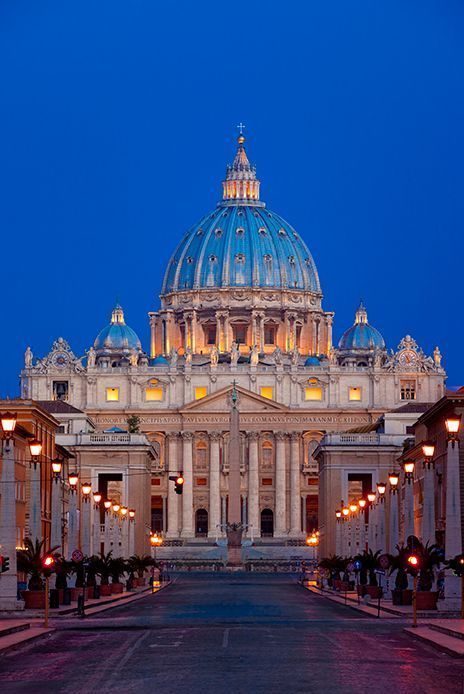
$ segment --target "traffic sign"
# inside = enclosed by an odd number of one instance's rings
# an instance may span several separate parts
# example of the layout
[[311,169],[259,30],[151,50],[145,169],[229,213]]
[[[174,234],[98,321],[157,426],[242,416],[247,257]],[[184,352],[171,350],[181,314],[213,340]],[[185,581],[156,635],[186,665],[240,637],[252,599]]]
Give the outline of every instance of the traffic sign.
[[356,568],[354,563],[350,562],[346,567],[348,572],[352,573],[355,569]]
[[84,556],[81,550],[77,549],[75,549],[72,553],[71,558],[73,561],[77,563],[82,561]]
[[388,569],[390,566],[390,558],[388,554],[383,554],[379,556],[378,561],[380,567],[384,570]]

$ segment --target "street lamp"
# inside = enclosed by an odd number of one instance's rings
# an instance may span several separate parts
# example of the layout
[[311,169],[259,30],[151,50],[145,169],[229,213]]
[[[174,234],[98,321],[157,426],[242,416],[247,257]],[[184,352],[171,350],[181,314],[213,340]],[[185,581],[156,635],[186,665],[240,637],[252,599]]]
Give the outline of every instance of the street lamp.
[[377,490],[379,497],[381,503],[383,503],[385,496],[386,488],[386,484],[382,482],[378,482],[376,486],[377,486]]
[[429,441],[425,441],[422,445],[422,450],[424,458],[424,468],[425,466],[429,469],[434,465],[433,458],[434,458],[435,446],[434,442]]
[[367,503],[366,499],[362,498],[360,500],[359,498],[358,504],[360,508],[361,511],[364,511],[365,508]]
[[83,483],[82,486],[82,492],[84,500],[84,502],[88,502],[90,497],[91,489],[91,483]]
[[337,510],[335,513],[337,521],[339,521],[342,515],[342,514],[341,510]]
[[367,498],[370,505],[373,505],[376,499],[376,495],[375,492],[370,492],[367,494]]
[[105,500],[104,503],[105,512],[106,510],[108,513],[111,508],[112,504],[111,500]]
[[388,474],[390,475],[389,476],[390,491],[392,494],[396,494],[399,482],[399,476],[396,472],[392,472]]
[[356,503],[352,503],[351,505],[350,503],[349,509],[352,514],[354,514],[356,513],[358,509],[358,505]]
[[115,514],[119,514],[118,513],[120,509],[120,504],[116,503],[113,503],[112,505],[112,509]]
[[68,481],[70,488],[71,493],[75,492],[77,488],[79,477],[77,472],[71,472],[68,477]]
[[11,439],[15,429],[17,421],[17,417],[16,413],[7,412],[2,414],[0,418],[3,434],[3,438],[8,441],[10,439]]
[[129,512],[128,512],[130,520],[134,520],[135,518],[136,513],[134,509],[129,509]]
[[345,519],[346,519],[349,514],[349,508],[347,507],[343,507],[342,510],[342,514]]
[[459,432],[461,421],[461,415],[451,415],[445,419],[445,424],[448,436],[448,441],[452,443],[452,447],[454,448],[455,444],[459,439]]
[[410,484],[413,479],[414,470],[415,466],[415,462],[413,461],[404,461],[403,465],[405,476],[406,481],[407,480],[408,484]]
[[32,462],[34,469],[36,469],[40,454],[41,454],[43,446],[39,440],[35,438],[29,441],[29,446]]
[[100,503],[102,498],[102,494],[98,491],[93,493],[93,500],[96,506]]
[[55,481],[56,482],[58,482],[60,478],[62,470],[63,464],[62,466],[62,461],[59,459],[54,459],[51,464],[52,466],[52,470]]

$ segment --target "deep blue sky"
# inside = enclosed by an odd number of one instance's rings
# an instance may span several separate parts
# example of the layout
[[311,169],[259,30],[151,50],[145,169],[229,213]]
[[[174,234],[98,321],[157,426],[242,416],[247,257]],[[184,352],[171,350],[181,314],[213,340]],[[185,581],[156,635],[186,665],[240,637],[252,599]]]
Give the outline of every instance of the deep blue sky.
[[300,231],[317,261],[327,310],[335,310],[335,338],[350,325],[360,296],[367,305],[370,322],[382,331],[389,347],[395,347],[403,335],[410,332],[428,353],[437,343],[442,350],[451,386],[464,383],[461,349],[463,340],[462,289],[464,194],[464,8],[462,0],[270,1],[240,3],[136,0],[67,1],[3,0],[0,4],[0,198],[2,318],[0,393],[15,395],[25,347],[30,344],[35,355],[43,355],[57,336],[65,336],[80,355],[107,321],[116,297],[123,304],[127,320],[149,349],[147,311],[155,309],[165,264],[182,233],[218,201],[225,166],[234,156],[237,122],[245,121],[248,152],[262,182],[262,198]]

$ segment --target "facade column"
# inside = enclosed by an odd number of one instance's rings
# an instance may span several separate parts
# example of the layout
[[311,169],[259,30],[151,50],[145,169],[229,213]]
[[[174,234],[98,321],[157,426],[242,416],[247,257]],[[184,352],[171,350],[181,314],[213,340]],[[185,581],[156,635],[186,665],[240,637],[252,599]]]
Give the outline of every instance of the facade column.
[[185,538],[190,538],[194,536],[193,523],[193,432],[185,431],[181,433],[183,441],[183,473],[184,483],[182,505],[182,527],[181,536]]
[[394,555],[396,546],[399,542],[399,495],[396,490],[390,492],[389,519],[389,538],[387,550],[390,553]]
[[42,539],[41,516],[41,476],[40,463],[35,464],[33,462],[30,471],[30,498],[29,521],[29,536],[34,544],[37,539],[40,543]]
[[209,526],[208,537],[217,537],[219,528],[217,526],[221,524],[221,509],[220,486],[220,448],[221,434],[218,432],[212,432],[209,437],[210,445],[210,464],[209,487]]
[[295,536],[301,535],[301,515],[300,510],[301,506],[300,483],[300,435],[295,432],[291,435],[290,473],[290,535]]
[[288,530],[286,516],[286,436],[284,432],[278,432],[275,434],[276,444],[276,464],[275,487],[276,491],[275,502],[275,510],[276,514],[275,525],[275,531],[274,536],[281,537],[287,534]]
[[221,500],[221,525],[224,526],[227,524],[227,497],[222,495]]
[[248,498],[249,502],[248,510],[249,514],[249,529],[251,526],[251,533],[255,537],[260,537],[259,508],[259,461],[258,448],[259,434],[256,432],[251,432],[248,434],[249,444]]
[[[175,486],[172,481],[168,481],[168,509],[167,532],[167,537],[171,539],[179,538],[179,496],[175,491]],[[170,477],[180,472],[178,460],[178,433],[170,433],[167,438],[168,444],[168,468]]]
[[91,521],[92,505],[89,498],[83,498],[81,505],[81,550],[85,556],[91,556],[91,535],[90,531]]
[[415,534],[414,527],[414,503],[413,484],[413,480],[406,479],[404,485],[404,513],[403,536],[403,541],[406,546],[408,537]]
[[58,547],[58,551],[63,555],[62,540],[62,524],[61,520],[62,498],[62,484],[61,477],[56,477],[52,482],[52,495],[51,518],[51,526],[50,547]]
[[341,518],[340,519],[336,518],[335,535],[335,554],[338,556],[343,556],[342,539],[342,532],[343,522]]
[[422,541],[424,544],[428,542],[433,545],[436,541],[435,534],[435,486],[434,482],[435,476],[435,470],[426,463],[424,467],[424,485],[423,490],[422,521]]
[[[447,449],[446,466],[446,514],[445,537],[445,557],[450,560],[462,552],[461,519],[460,486],[459,453],[459,444],[449,440]],[[453,607],[458,605],[461,597],[461,579],[453,574],[451,570],[447,569],[445,573],[445,597],[449,606]]]
[[69,492],[69,499],[68,504],[69,508],[68,513],[68,558],[70,559],[73,551],[78,548],[78,522],[77,499],[77,490],[71,488]]
[[128,530],[128,555],[129,557],[134,555],[135,551],[135,519],[129,519],[128,522],[129,525]]
[[16,498],[14,444],[13,439],[3,442],[2,470],[0,490],[1,494],[0,519],[1,551],[3,555],[9,559],[9,571],[2,574],[0,580],[0,610],[15,610],[22,609],[23,603],[17,600],[17,562],[16,547],[17,543],[16,532]]
[[380,498],[378,502],[378,513],[377,536],[377,545],[376,550],[381,550],[382,554],[386,552],[386,544],[385,521],[385,498]]
[[105,524],[104,547],[104,553],[107,554],[112,548],[112,514],[111,510],[105,509]]
[[100,506],[97,502],[93,504],[92,519],[92,555],[99,555],[101,551],[101,527]]
[[167,528],[167,500],[166,496],[162,496],[162,531],[165,535]]

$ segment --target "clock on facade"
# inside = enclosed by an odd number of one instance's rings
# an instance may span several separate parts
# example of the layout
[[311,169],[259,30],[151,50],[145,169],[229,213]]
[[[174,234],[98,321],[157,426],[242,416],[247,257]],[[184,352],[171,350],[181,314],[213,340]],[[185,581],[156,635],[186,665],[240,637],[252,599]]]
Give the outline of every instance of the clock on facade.
[[417,359],[417,355],[415,351],[411,350],[405,350],[400,353],[398,358],[398,362],[403,366],[411,365],[415,363]]
[[64,352],[57,352],[53,357],[53,365],[58,368],[62,368],[66,367],[69,361],[69,356]]

